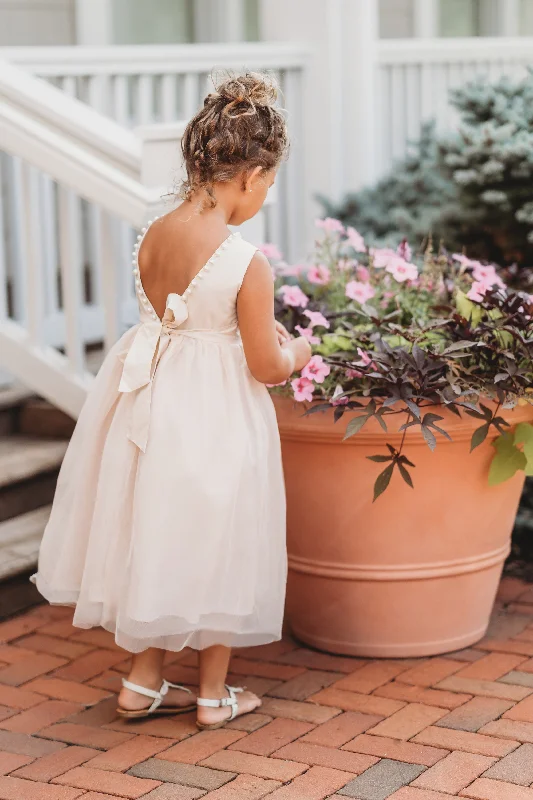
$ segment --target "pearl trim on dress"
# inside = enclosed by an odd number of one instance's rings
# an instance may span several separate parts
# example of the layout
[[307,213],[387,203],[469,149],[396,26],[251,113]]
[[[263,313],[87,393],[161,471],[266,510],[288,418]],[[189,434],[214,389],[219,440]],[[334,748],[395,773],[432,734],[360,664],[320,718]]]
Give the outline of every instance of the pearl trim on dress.
[[[138,260],[138,256],[141,245],[150,226],[161,217],[157,216],[152,220],[148,221],[147,226],[143,228],[137,237],[137,241],[134,248],[132,261],[133,267],[133,274],[135,279],[136,291],[142,303],[154,320],[158,320],[159,318],[152,306],[144,290],[140,276]],[[185,291],[181,296],[186,302],[189,297],[198,283],[210,269],[213,264],[234,238],[240,236],[239,232],[234,232],[227,237],[217,249],[203,267],[191,281]]]

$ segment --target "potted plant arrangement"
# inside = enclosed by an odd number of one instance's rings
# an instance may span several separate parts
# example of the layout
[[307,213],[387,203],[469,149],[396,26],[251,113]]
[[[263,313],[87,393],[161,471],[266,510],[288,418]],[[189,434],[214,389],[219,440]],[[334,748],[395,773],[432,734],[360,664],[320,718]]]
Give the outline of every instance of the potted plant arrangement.
[[504,562],[525,475],[533,473],[533,297],[508,289],[494,266],[433,249],[430,241],[416,258],[404,240],[396,250],[368,248],[359,233],[334,219],[317,220],[320,231],[311,265],[287,267],[273,247],[267,248],[276,281],[276,314],[289,330],[308,337],[315,353],[304,371],[288,384],[272,388],[280,428],[287,490],[289,570],[287,615],[294,634],[306,643],[331,652],[374,657],[420,656],[452,651],[472,644],[484,636]]

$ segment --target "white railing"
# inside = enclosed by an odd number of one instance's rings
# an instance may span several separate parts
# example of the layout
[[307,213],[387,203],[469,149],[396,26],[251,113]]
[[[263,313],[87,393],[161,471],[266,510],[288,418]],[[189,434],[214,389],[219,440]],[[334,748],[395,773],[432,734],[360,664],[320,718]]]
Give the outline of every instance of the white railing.
[[301,257],[305,250],[305,222],[304,218],[305,190],[300,144],[303,137],[301,99],[305,67],[309,57],[308,47],[299,44],[234,43],[163,46],[56,47],[2,48],[1,56],[37,76],[45,78],[68,94],[81,100],[126,127],[190,119],[197,111],[206,94],[213,90],[211,75],[225,71],[269,70],[275,73],[281,86],[284,106],[288,111],[289,126],[295,146],[290,161],[280,170],[278,202],[270,208],[268,223],[268,234],[292,260]]
[[378,100],[376,107],[379,142],[378,165],[380,174],[386,172],[396,158],[400,158],[405,154],[408,142],[418,139],[423,121],[435,119],[439,130],[451,129],[457,121],[456,113],[449,103],[449,92],[480,76],[493,81],[504,75],[514,78],[523,77],[528,65],[533,65],[533,38],[486,38],[383,40],[378,43],[378,62],[376,92]]
[[[139,135],[134,135],[89,107],[40,80],[0,62],[0,150],[11,173],[9,206],[0,210],[0,255],[0,367],[74,417],[80,411],[91,377],[88,369],[87,342],[106,350],[137,317],[131,261],[135,230],[141,227],[149,216],[168,210],[162,188],[170,171],[180,173],[179,142],[184,123],[139,129]],[[259,214],[245,235],[253,241],[264,241],[263,217]],[[121,140],[125,148],[116,147]]]

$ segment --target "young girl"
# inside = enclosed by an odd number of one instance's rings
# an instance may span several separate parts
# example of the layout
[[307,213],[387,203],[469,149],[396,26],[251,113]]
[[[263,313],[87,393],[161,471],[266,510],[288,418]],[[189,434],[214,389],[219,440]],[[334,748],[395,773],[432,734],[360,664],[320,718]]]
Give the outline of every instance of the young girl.
[[[287,148],[285,121],[275,105],[276,87],[261,75],[249,74],[222,83],[188,125],[182,143],[187,179],[181,206],[153,222],[138,240],[133,267],[141,323],[125,334],[107,356],[81,414],[62,467],[53,508],[41,548],[36,584],[49,603],[75,605],[73,624],[84,629],[99,625],[112,632],[118,645],[133,653],[131,671],[119,696],[118,713],[130,719],[197,708],[198,726],[213,729],[261,705],[255,694],[224,685],[232,647],[264,644],[280,639],[286,580],[285,502],[278,430],[274,410],[265,384],[278,384],[305,366],[311,355],[306,339],[292,339],[274,321],[272,269],[263,255],[226,226],[241,224],[259,211]],[[199,695],[163,680],[164,651],[179,651],[186,646],[199,650]]]

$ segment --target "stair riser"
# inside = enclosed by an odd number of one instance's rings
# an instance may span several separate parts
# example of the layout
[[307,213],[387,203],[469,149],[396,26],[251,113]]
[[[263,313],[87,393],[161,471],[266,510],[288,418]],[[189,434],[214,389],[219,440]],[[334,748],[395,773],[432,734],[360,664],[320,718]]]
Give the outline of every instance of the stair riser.
[[0,491],[0,522],[47,505],[52,502],[55,491],[59,469],[51,472],[43,473],[29,479],[3,487]]

